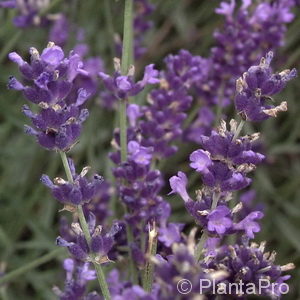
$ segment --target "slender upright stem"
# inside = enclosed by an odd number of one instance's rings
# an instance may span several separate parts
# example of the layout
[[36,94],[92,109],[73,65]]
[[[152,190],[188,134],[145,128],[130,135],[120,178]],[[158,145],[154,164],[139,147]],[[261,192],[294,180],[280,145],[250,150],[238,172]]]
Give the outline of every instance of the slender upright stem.
[[[103,295],[105,299],[106,300],[110,300],[111,298],[107,283],[105,277],[105,275],[100,264],[99,264],[94,261],[92,261],[93,264],[96,271],[99,284]],[[89,245],[90,245],[91,239],[91,235],[89,231],[88,225],[85,218],[82,207],[83,206],[79,205],[77,207],[77,212],[80,224],[86,240],[88,244]],[[73,183],[73,178],[68,161],[66,154],[62,151],[60,151],[60,154],[66,174],[69,182]],[[93,253],[89,256],[91,256],[92,260],[95,260],[96,255]]]
[[[127,74],[129,67],[133,62],[133,56],[132,58],[133,48],[133,0],[125,0],[124,17],[123,40],[122,54],[121,65],[121,71],[123,75]],[[127,159],[127,114],[126,110],[127,106],[127,100],[120,100],[120,110],[119,114],[120,118],[120,133],[121,155],[121,159],[124,163]]]
[[41,265],[48,262],[53,259],[57,257],[60,254],[64,253],[65,249],[63,249],[59,248],[52,251],[45,255],[38,258],[33,261],[28,263],[13,271],[1,277],[0,278],[0,286],[12,280]]
[[[123,39],[123,43],[121,65],[121,71],[123,75],[127,74],[129,67],[133,62],[133,0],[125,0],[124,17]],[[120,109],[119,113],[120,121],[120,135],[121,157],[121,161],[126,163],[127,159],[127,100],[120,100]],[[129,260],[131,274],[133,282],[137,283],[138,279],[133,256],[131,249],[129,248]],[[128,244],[130,245],[133,241],[133,235],[130,226],[127,224],[126,228]]]
[[157,247],[157,231],[155,227],[149,232],[148,251],[148,255],[146,265],[144,270],[143,287],[147,292],[151,292],[153,283],[154,268],[154,264],[151,260],[151,256],[152,257],[156,255]]
[[126,114],[127,106],[127,101],[125,100],[120,100],[120,110],[119,114],[120,118],[120,136],[121,156],[121,160],[122,162],[126,162],[127,160],[127,112]]
[[133,0],[125,0],[124,19],[123,38],[122,57],[121,64],[121,68],[122,74],[126,74],[130,65],[131,63],[132,65],[133,55]]

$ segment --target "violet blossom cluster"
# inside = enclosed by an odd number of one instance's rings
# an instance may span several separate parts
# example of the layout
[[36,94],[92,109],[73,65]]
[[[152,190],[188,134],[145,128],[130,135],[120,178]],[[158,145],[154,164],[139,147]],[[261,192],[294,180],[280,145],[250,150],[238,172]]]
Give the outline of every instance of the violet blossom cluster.
[[[240,297],[243,295],[247,295],[246,289],[248,284],[253,284],[256,289],[260,289],[260,296],[266,296],[272,299],[279,299],[283,293],[286,293],[286,285],[282,284],[292,276],[286,275],[282,273],[294,269],[294,265],[291,263],[281,266],[275,264],[276,252],[265,252],[266,243],[264,242],[259,244],[251,243],[246,239],[239,244],[232,245],[225,245],[217,249],[214,256],[207,256],[202,263],[202,267],[211,271],[224,271],[227,275],[225,279],[221,281],[223,286],[224,290],[230,290],[227,288],[232,283],[244,282],[241,290],[240,288],[231,289],[231,296]],[[267,280],[270,284],[267,286],[262,286],[263,280]]]
[[88,267],[91,265],[88,262],[82,263],[70,258],[66,258],[63,263],[63,267],[66,273],[65,286],[63,292],[59,287],[54,287],[53,290],[57,297],[61,300],[71,300],[69,299],[75,300],[79,299],[90,300],[99,300],[101,299],[97,292],[91,292],[86,295],[87,286],[88,282],[96,279],[96,272]]
[[211,49],[211,53],[209,57],[210,65],[207,78],[203,81],[197,82],[197,95],[207,103],[206,107],[200,109],[198,116],[187,130],[185,134],[189,140],[199,143],[198,136],[208,129],[207,123],[212,124],[215,117],[212,111],[214,106],[224,107],[232,103],[235,89],[235,83],[239,76],[245,72],[253,65],[258,64],[261,57],[271,50],[275,51],[284,44],[284,36],[287,29],[287,24],[293,20],[294,14],[292,10],[297,4],[294,0],[259,1],[243,0],[241,6],[234,0],[222,1],[220,7],[216,9],[216,13],[225,16],[225,23],[222,29],[216,30],[214,34],[216,45]]
[[[267,278],[270,282],[281,284],[291,276],[287,275],[283,276],[282,272],[295,268],[292,263],[281,267],[274,264],[275,254],[264,254],[265,242],[259,246],[253,243],[249,245],[249,240],[254,238],[256,233],[260,231],[259,219],[263,218],[263,214],[260,210],[242,209],[245,201],[236,203],[233,207],[229,204],[232,199],[232,192],[246,188],[251,182],[248,173],[254,170],[257,165],[264,159],[264,155],[254,151],[253,142],[260,136],[256,133],[244,136],[239,136],[244,120],[237,127],[237,122],[232,119],[229,131],[225,121],[221,121],[221,125],[208,136],[202,134],[199,139],[202,149],[196,150],[190,155],[190,166],[200,174],[203,185],[202,189],[196,191],[196,201],[192,200],[187,190],[188,179],[183,171],[170,178],[171,193],[177,193],[184,201],[186,209],[203,231],[201,238],[203,242],[198,245],[196,256],[199,260],[200,255],[204,255],[201,265],[210,270],[222,270],[228,274],[222,282],[225,286],[241,280],[245,283],[252,283],[258,288],[259,280]],[[259,66],[253,66],[244,74],[242,79],[237,80],[236,108],[244,119],[252,121],[263,120],[270,116],[276,116],[277,112],[285,109],[281,109],[282,105],[278,107],[265,107],[264,102],[260,101],[261,92],[266,93],[265,97],[269,97],[284,88],[287,81],[296,76],[296,70],[287,70],[278,74],[272,74],[270,63],[273,55],[270,51],[266,57],[262,58]],[[237,233],[241,237],[236,244],[228,246],[220,246],[225,236]],[[278,289],[275,291],[267,287],[262,293],[272,298],[279,298],[284,291]],[[247,100],[247,106],[241,106],[241,98]],[[232,291],[233,295],[239,296],[241,291]],[[257,118],[261,114],[265,114],[264,118]]]
[[[23,111],[26,116],[32,120],[33,127],[25,125],[25,132],[30,135],[35,136],[39,144],[43,147],[50,150],[60,150],[65,151],[71,148],[77,140],[81,132],[82,124],[88,117],[88,110],[82,107],[91,94],[88,91],[73,84],[79,74],[83,76],[89,76],[89,72],[83,69],[83,64],[79,56],[75,52],[70,52],[69,56],[65,57],[63,50],[58,46],[50,42],[48,47],[43,50],[41,54],[34,48],[30,48],[30,63],[23,60],[21,56],[14,52],[9,54],[9,59],[18,65],[22,76],[31,85],[24,85],[14,77],[10,78],[8,85],[9,89],[14,89],[18,91],[22,91],[25,98],[32,103],[38,105],[39,112],[33,112],[28,105],[23,105]],[[74,98],[69,96],[74,94]]]
[[280,92],[286,86],[287,82],[297,76],[297,72],[296,69],[289,70],[285,70],[279,73],[273,73],[270,64],[274,54],[270,51],[266,56],[266,58],[263,58],[258,66],[254,66],[248,69],[248,71],[244,73],[242,77],[237,80],[237,91],[238,93],[235,99],[236,109],[243,119],[253,121],[260,121],[277,116],[278,112],[287,110],[287,102],[281,102],[279,106],[274,106],[271,101],[275,102],[272,96]]
[[83,205],[90,202],[96,195],[103,181],[103,177],[97,174],[94,174],[91,180],[86,179],[85,175],[86,175],[90,168],[88,167],[83,168],[80,174],[75,174],[75,167],[73,162],[70,158],[68,162],[70,168],[73,179],[72,183],[64,180],[64,179],[57,177],[54,179],[54,183],[47,175],[42,175],[41,179],[42,183],[48,187],[51,191],[54,198],[55,198],[63,204],[69,206]]
[[152,90],[149,94],[147,105],[139,106],[133,104],[128,107],[128,117],[132,125],[140,131],[142,146],[151,147],[154,149],[154,158],[159,159],[171,156],[177,151],[177,147],[173,143],[183,135],[183,126],[184,122],[187,117],[187,112],[190,108],[193,100],[189,92],[193,88],[193,84],[200,80],[204,80],[208,66],[207,60],[203,59],[199,56],[193,56],[187,51],[183,50],[177,55],[169,55],[165,60],[166,70],[160,74],[160,87]]
[[96,218],[94,214],[90,212],[88,222],[88,226],[91,237],[91,241],[88,243],[81,227],[80,223],[72,223],[71,227],[74,234],[72,235],[68,235],[68,241],[59,235],[56,240],[56,244],[59,246],[68,248],[71,255],[78,260],[83,262],[94,261],[99,264],[102,264],[110,261],[108,255],[114,244],[114,237],[122,228],[116,221],[108,231],[105,231],[101,225],[96,226]]
[[254,232],[258,232],[260,228],[257,220],[262,218],[263,214],[259,211],[253,211],[243,219],[236,224],[234,221],[242,206],[238,205],[231,210],[228,205],[228,201],[231,200],[231,193],[245,188],[251,183],[248,173],[254,169],[264,158],[262,154],[254,152],[251,148],[253,140],[257,138],[257,134],[249,136],[233,139],[236,131],[236,124],[233,120],[231,123],[231,131],[227,130],[225,121],[218,129],[218,131],[212,131],[211,137],[202,136],[202,143],[203,149],[196,150],[190,156],[190,166],[200,174],[205,187],[201,190],[197,191],[197,201],[192,200],[186,189],[188,181],[186,175],[182,172],[170,179],[172,193],[176,192],[181,196],[189,213],[195,218],[196,223],[207,229],[209,233],[219,236],[241,232],[252,238],[254,237]]
[[[159,194],[163,186],[163,180],[162,175],[159,170],[150,168],[153,160],[153,149],[149,147],[143,147],[136,140],[131,140],[128,144],[128,158],[126,162],[121,163],[120,158],[120,152],[111,153],[110,157],[117,166],[113,169],[113,173],[118,182],[118,194],[121,200],[126,207],[127,212],[123,217],[136,234],[146,232],[149,224],[156,223],[159,229],[159,234],[158,238],[166,247],[170,247],[175,242],[179,242],[182,225],[177,223],[168,223],[171,212],[170,205]],[[114,143],[117,143],[118,137],[117,135]]]

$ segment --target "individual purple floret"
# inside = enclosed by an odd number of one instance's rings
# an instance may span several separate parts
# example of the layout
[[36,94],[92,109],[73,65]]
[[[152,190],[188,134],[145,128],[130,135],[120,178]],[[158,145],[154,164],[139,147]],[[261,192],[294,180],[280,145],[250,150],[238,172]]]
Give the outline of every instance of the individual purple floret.
[[287,110],[287,102],[283,102],[277,106],[267,103],[274,99],[270,97],[278,93],[285,87],[287,82],[297,76],[297,72],[296,69],[289,70],[285,70],[279,73],[272,73],[270,65],[274,53],[270,52],[263,58],[258,66],[253,66],[237,80],[237,93],[235,100],[236,109],[245,120],[256,121],[261,121],[269,118],[270,117],[276,117],[278,112]]
[[17,53],[13,52],[9,54],[9,58],[19,66],[19,70],[26,81],[32,85],[24,85],[14,77],[9,79],[8,87],[23,92],[24,96],[31,102],[38,105],[41,110],[34,114],[26,104],[23,109],[24,114],[30,118],[34,127],[25,126],[25,132],[36,137],[40,145],[50,150],[58,150],[67,151],[76,143],[81,131],[82,124],[88,116],[88,110],[81,107],[91,95],[89,91],[74,83],[79,76],[88,76],[89,72],[83,69],[83,64],[79,56],[73,52],[70,53],[69,57],[65,57],[63,50],[52,43],[49,43],[48,47],[43,50],[41,56],[35,48],[30,49],[31,60],[29,64],[20,57]]
[[215,271],[222,270],[228,274],[226,280],[219,282],[224,286],[224,290],[228,290],[230,284],[243,282],[243,285],[238,287],[233,285],[230,293],[232,297],[237,297],[242,295],[240,294],[246,295],[246,288],[253,284],[254,286],[253,291],[256,290],[256,295],[269,297],[272,299],[279,299],[282,293],[286,293],[286,284],[282,285],[285,281],[289,279],[290,275],[283,275],[283,272],[293,269],[294,265],[290,263],[286,265],[282,266],[277,265],[274,263],[276,251],[264,253],[266,243],[264,241],[259,245],[251,242],[250,246],[246,240],[241,244],[236,244],[233,246],[223,246],[216,250],[214,255],[206,258],[202,264],[203,270]]
[[101,185],[103,181],[103,177],[95,173],[93,177],[90,181],[85,176],[91,167],[85,167],[79,175],[75,173],[75,169],[72,160],[69,160],[69,163],[73,178],[73,182],[68,182],[61,178],[55,178],[53,183],[48,175],[43,175],[41,178],[42,183],[51,189],[52,195],[59,201],[65,205],[69,205],[73,206],[78,205],[82,205],[89,202],[96,196]]
[[131,67],[127,75],[122,75],[121,72],[120,61],[117,59],[115,59],[115,63],[116,71],[112,77],[109,75],[99,71],[99,75],[107,89],[114,94],[117,98],[122,99],[126,99],[131,96],[134,96],[141,92],[147,84],[154,84],[159,83],[159,79],[157,79],[158,75],[158,71],[154,69],[154,65],[153,64],[146,66],[143,79],[135,83],[133,78],[134,72],[134,67]]
[[85,295],[88,282],[97,279],[96,271],[89,269],[89,262],[83,263],[79,263],[72,259],[69,258],[64,260],[63,267],[66,272],[66,277],[64,289],[63,291],[56,287],[53,288],[54,293],[57,295],[58,299],[63,300],[101,300],[100,296],[96,292],[92,292]]
[[88,261],[92,261],[100,264],[105,263],[109,261],[108,255],[114,244],[114,237],[121,229],[118,223],[114,223],[109,231],[105,232],[100,225],[96,227],[96,220],[94,215],[91,212],[89,215],[88,225],[91,237],[91,241],[89,246],[84,235],[83,231],[78,223],[72,223],[72,229],[76,236],[76,240],[73,242],[69,242],[60,236],[56,238],[56,243],[58,246],[67,247],[70,253],[77,259],[84,262]]

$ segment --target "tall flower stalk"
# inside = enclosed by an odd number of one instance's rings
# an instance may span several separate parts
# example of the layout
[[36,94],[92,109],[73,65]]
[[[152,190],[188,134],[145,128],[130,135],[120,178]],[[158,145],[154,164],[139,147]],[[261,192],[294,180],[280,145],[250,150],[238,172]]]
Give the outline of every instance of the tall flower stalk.
[[[108,286],[106,281],[105,274],[100,264],[96,262],[96,255],[97,254],[93,253],[91,254],[92,262],[96,271],[97,275],[98,282],[104,298],[106,300],[110,300],[111,298]],[[89,246],[91,245],[91,241],[92,239],[90,233],[88,224],[85,218],[84,213],[82,207],[82,205],[78,205],[76,208],[80,224],[84,234],[86,240]],[[72,174],[69,165],[67,157],[65,152],[61,151],[59,152],[61,157],[61,158],[66,174],[67,178],[70,183],[74,183]]]

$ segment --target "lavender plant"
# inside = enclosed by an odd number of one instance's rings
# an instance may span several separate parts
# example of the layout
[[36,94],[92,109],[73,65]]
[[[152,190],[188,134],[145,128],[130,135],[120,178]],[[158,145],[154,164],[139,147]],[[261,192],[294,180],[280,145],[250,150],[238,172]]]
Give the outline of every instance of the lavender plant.
[[[253,2],[244,0],[239,6],[234,0],[221,2],[215,13],[226,16],[224,30],[215,30],[216,46],[212,48],[208,58],[193,55],[183,48],[176,54],[170,54],[164,59],[165,69],[160,71],[151,62],[136,74],[135,60],[147,52],[143,45],[144,35],[154,24],[147,19],[156,9],[148,0],[124,0],[123,39],[117,41],[116,52],[119,58],[113,58],[115,72],[110,76],[100,57],[87,57],[89,45],[83,43],[84,37],[78,37],[76,46],[66,55],[63,49],[69,37],[70,21],[64,15],[57,19],[50,33],[57,44],[51,41],[40,53],[34,46],[30,48],[28,61],[16,52],[10,52],[7,58],[18,66],[22,79],[14,76],[9,77],[8,88],[20,92],[28,102],[21,110],[32,124],[23,126],[25,133],[35,138],[39,146],[60,156],[65,176],[42,174],[40,180],[59,203],[59,236],[55,239],[56,249],[30,264],[0,277],[0,286],[5,283],[61,253],[65,256],[62,265],[65,275],[65,283],[53,287],[53,297],[63,300],[139,299],[152,300],[187,299],[248,299],[248,295],[266,296],[271,299],[280,299],[290,289],[286,283],[291,276],[285,274],[296,266],[292,263],[281,265],[275,262],[276,252],[265,252],[266,242],[253,242],[262,227],[261,221],[265,213],[261,206],[251,206],[254,190],[248,190],[252,182],[252,172],[268,158],[262,148],[257,146],[259,132],[244,135],[246,124],[261,122],[274,117],[288,108],[287,100],[278,104],[275,98],[297,74],[296,68],[275,73],[271,67],[273,52],[282,45],[287,24],[293,20],[292,8],[297,4],[294,0]],[[113,167],[106,172],[104,177],[98,173],[88,176],[91,167],[85,165],[79,173],[76,148],[87,132],[83,128],[92,110],[100,110],[88,100],[97,95],[101,83],[101,108],[115,108],[115,128],[109,133],[112,138],[110,152],[98,160],[111,160]],[[182,151],[182,139],[185,143],[196,142],[200,147],[189,154],[190,177],[185,166],[176,166],[178,173],[169,179],[172,194],[180,195],[190,218],[186,223],[177,220],[166,192],[169,188],[162,162]],[[1,1],[1,7],[17,8],[20,15],[15,20],[16,26],[23,27],[42,24],[47,19],[39,1]],[[224,108],[232,103],[233,98],[237,114],[235,120],[226,115]],[[191,197],[192,178],[198,178],[199,187]],[[111,10],[110,5],[106,0],[106,10]]]

